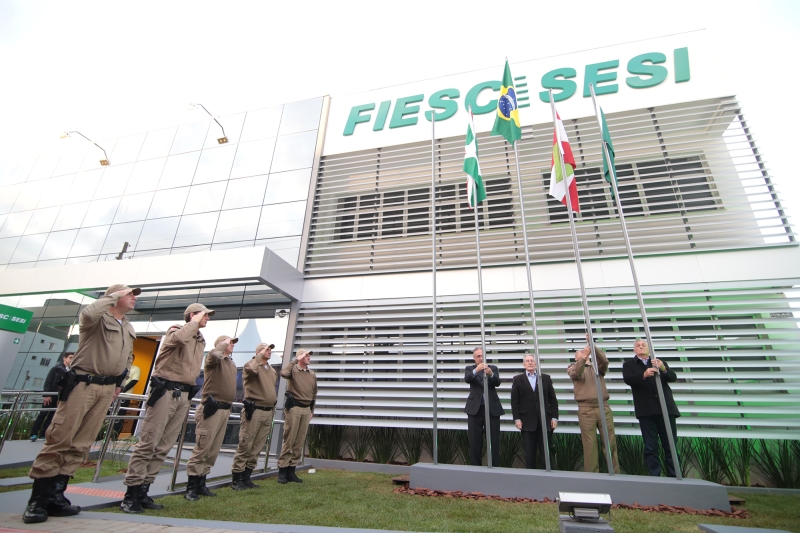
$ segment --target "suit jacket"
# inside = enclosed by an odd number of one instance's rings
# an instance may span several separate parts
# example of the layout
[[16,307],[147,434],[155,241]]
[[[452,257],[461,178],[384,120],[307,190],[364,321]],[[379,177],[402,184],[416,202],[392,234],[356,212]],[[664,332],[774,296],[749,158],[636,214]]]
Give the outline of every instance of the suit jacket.
[[[521,373],[513,377],[511,393],[511,406],[514,420],[522,420],[522,431],[536,431],[539,426],[540,412],[539,391],[534,391],[525,373]],[[550,429],[550,421],[558,418],[558,404],[551,378],[548,374],[541,374],[541,384],[544,388],[545,410],[547,421],[547,428]]]
[[[465,369],[465,382],[470,385],[470,392],[464,410],[469,415],[473,416],[477,415],[481,405],[481,401],[484,392],[482,380],[476,378],[473,372],[477,365],[468,365]],[[488,365],[493,373],[488,382],[488,391],[490,412],[490,416],[495,417],[500,417],[505,413],[498,396],[496,389],[501,383],[497,367],[493,365]],[[484,376],[483,371],[479,375]]]
[[[623,363],[622,373],[624,382],[630,386],[633,396],[635,415],[638,418],[645,416],[661,415],[660,403],[658,398],[656,380],[655,376],[644,379],[644,373],[647,367],[638,357],[634,356]],[[668,414],[679,418],[680,414],[668,383],[677,381],[677,375],[669,367],[667,363],[662,360],[667,372],[659,372],[668,413]]]

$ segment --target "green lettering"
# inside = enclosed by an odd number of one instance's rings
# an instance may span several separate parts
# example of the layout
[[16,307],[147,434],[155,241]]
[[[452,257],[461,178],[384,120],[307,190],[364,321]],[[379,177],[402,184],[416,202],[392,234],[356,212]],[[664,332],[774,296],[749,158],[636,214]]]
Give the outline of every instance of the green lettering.
[[[542,102],[549,103],[549,89],[560,90],[560,92],[552,94],[554,102],[559,102],[567,99],[574,95],[577,87],[576,83],[569,79],[576,77],[576,70],[571,68],[560,68],[548,72],[542,76],[541,85],[546,90],[539,92],[539,97]],[[560,77],[564,79],[557,79]]]
[[423,101],[424,97],[423,94],[416,95],[397,99],[390,123],[390,129],[414,125],[417,123],[418,119],[416,116],[405,118],[406,116],[418,113],[421,107],[417,105],[408,105]]
[[392,101],[383,101],[380,105],[374,126],[372,131],[381,131],[384,127],[388,113]]
[[605,70],[619,67],[619,60],[613,60],[599,63],[586,65],[585,72],[583,97],[591,97],[590,85],[594,85],[596,95],[609,94],[618,92],[618,85],[614,84],[603,86],[599,86],[598,84],[616,80],[618,74],[615,72],[600,73],[601,70]]
[[[639,55],[631,59],[627,65],[627,70],[630,74],[639,75],[626,78],[626,84],[631,87],[636,89],[652,87],[661,83],[666,79],[668,72],[665,67],[656,65],[666,62],[666,56],[658,52],[652,52]],[[641,78],[640,75],[649,76],[649,78]],[[644,64],[647,62],[651,64]]]
[[457,112],[458,106],[457,102],[451,100],[460,97],[460,93],[458,89],[454,88],[440,90],[436,92],[429,98],[428,102],[429,106],[434,109],[425,112],[425,118],[430,122],[435,109],[439,109],[444,110],[435,114],[435,118],[437,122],[445,120],[451,117]]
[[690,70],[688,48],[685,47],[674,50],[675,76],[675,82],[678,83],[686,82],[690,80]]
[[345,136],[353,135],[355,126],[359,123],[369,122],[371,118],[370,114],[361,115],[361,112],[373,110],[376,104],[372,103],[353,107],[349,115],[343,134]]
[[472,110],[473,114],[477,115],[489,113],[495,111],[497,107],[497,98],[482,106],[477,105],[477,100],[481,92],[487,89],[490,89],[494,91],[499,91],[501,87],[501,81],[487,81],[475,85],[467,94],[465,100],[465,108]]

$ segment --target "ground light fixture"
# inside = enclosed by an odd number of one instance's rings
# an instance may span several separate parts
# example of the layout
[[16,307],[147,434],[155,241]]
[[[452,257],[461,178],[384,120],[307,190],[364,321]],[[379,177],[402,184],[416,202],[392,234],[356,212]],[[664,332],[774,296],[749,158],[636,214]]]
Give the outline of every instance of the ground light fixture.
[[218,120],[201,104],[190,103],[190,110],[193,109],[200,108],[204,111],[218,124],[222,131],[222,137],[217,139],[218,144],[228,144],[228,139],[225,134],[224,128]]
[[568,513],[559,515],[560,532],[564,533],[583,532],[613,532],[611,526],[599,515],[609,513],[612,503],[610,494],[590,493],[580,493],[560,492],[557,499],[559,513]]
[[77,131],[69,131],[63,133],[60,138],[63,139],[71,136],[71,134],[75,134],[79,135],[96,146],[101,150],[102,150],[104,154],[104,158],[99,161],[102,166],[109,166],[110,164],[106,151],[100,146],[95,142],[90,139],[81,133]]

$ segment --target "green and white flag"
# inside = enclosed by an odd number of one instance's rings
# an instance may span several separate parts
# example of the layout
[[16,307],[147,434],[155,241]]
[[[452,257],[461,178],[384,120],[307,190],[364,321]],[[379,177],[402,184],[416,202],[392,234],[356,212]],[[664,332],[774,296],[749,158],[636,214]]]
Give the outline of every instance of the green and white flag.
[[[597,106],[598,118],[598,122],[601,126],[602,130],[601,135],[601,142],[604,143],[607,149],[609,158],[612,166],[615,166],[615,154],[612,142],[605,117],[601,107]],[[612,185],[612,174],[608,166],[608,162],[603,154],[603,170],[605,180],[611,185],[611,194],[613,200],[614,198],[614,185]],[[613,176],[615,178],[615,172]]]
[[467,191],[470,208],[473,208],[479,203],[486,199],[486,193],[481,174],[478,157],[478,149],[477,140],[475,133],[472,113],[470,108],[468,111],[468,125],[466,137],[465,154],[463,169],[468,175],[467,182]]

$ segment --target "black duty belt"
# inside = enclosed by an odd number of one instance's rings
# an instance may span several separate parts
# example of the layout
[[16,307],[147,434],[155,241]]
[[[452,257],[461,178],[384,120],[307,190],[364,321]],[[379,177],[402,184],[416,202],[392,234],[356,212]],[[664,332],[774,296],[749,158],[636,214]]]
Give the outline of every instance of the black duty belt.
[[189,385],[178,382],[171,381],[165,380],[161,381],[166,385],[166,389],[171,390],[179,389],[182,392],[190,392],[194,385]]
[[246,401],[251,402],[252,402],[253,408],[253,409],[257,410],[266,411],[272,411],[274,406],[266,407],[255,405],[255,402],[252,400],[246,399]]
[[119,377],[120,376],[100,376],[88,374],[77,374],[75,378],[75,382],[81,382],[89,384],[107,385],[116,383]]
[[226,403],[217,401],[217,407],[224,410],[231,409],[232,405],[231,403]]

